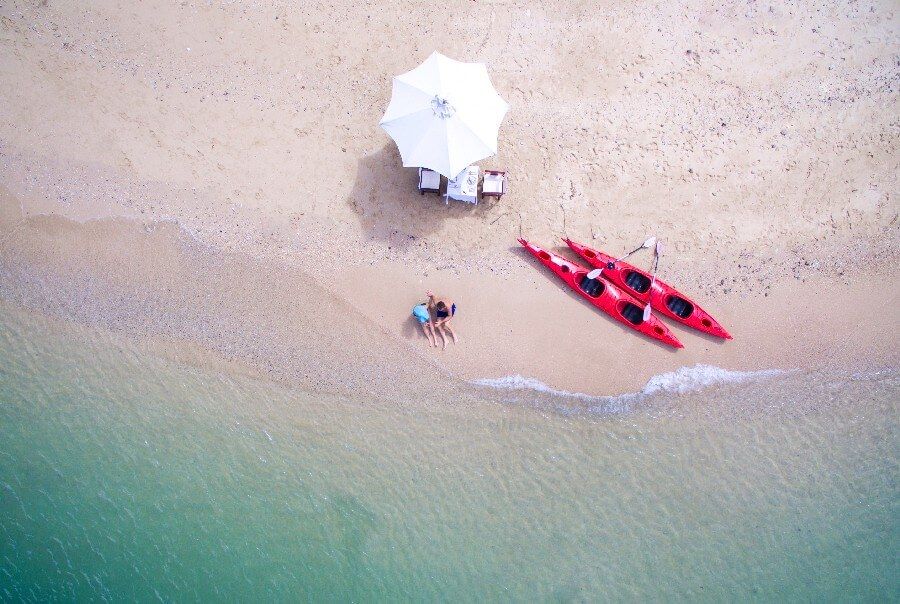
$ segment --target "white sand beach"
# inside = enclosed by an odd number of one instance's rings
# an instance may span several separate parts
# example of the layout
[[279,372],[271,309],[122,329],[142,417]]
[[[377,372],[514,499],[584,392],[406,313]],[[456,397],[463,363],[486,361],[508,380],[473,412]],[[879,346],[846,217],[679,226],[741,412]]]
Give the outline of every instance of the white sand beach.
[[[652,375],[701,361],[741,369],[897,363],[897,109],[898,18],[892,2],[742,3],[457,2],[446,6],[339,2],[320,6],[110,2],[85,7],[53,2],[12,2],[1,7],[0,155],[3,214],[0,248],[3,296],[31,306],[140,333],[188,341],[286,377],[334,389],[333,371],[365,390],[367,376],[392,366],[414,382],[420,366],[463,380],[520,373],[580,392],[609,393],[633,389]],[[509,194],[471,207],[416,193],[414,169],[403,169],[395,145],[377,125],[390,97],[392,77],[417,65],[435,49],[462,61],[482,61],[511,108],[500,130],[499,154],[479,164],[509,171]],[[617,254],[652,234],[667,242],[659,273],[714,314],[736,337],[726,344],[674,327],[687,348],[675,353],[634,335],[578,300],[517,247],[518,235],[554,249],[565,235]],[[408,313],[426,289],[438,290],[457,301],[460,343],[444,352],[429,349]],[[231,325],[242,316],[240,337],[196,325]],[[304,352],[317,371],[287,370]],[[83,287],[79,305],[58,300]]]

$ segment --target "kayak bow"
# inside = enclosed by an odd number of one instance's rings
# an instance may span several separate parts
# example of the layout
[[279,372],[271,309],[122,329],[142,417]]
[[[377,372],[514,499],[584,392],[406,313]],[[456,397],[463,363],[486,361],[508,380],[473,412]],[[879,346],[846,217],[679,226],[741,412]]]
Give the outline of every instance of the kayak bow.
[[732,339],[731,335],[708,313],[689,298],[658,278],[654,278],[646,272],[626,262],[621,261],[600,251],[567,239],[563,239],[572,250],[594,267],[602,269],[603,276],[642,303],[649,303],[651,308],[680,323],[705,333],[724,339]]
[[547,251],[520,238],[518,241],[533,255],[590,303],[623,324],[649,337],[676,348],[684,347],[664,324],[656,317],[652,315],[648,321],[643,320],[643,304],[603,277],[592,279],[588,277],[588,269],[573,263],[560,256]]

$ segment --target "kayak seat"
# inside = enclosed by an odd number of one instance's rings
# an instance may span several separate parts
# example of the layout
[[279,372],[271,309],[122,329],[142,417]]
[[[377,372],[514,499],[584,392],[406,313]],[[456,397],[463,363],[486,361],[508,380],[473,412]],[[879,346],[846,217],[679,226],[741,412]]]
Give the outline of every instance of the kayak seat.
[[589,279],[586,274],[580,282],[580,288],[589,296],[593,298],[599,297],[603,292],[605,288],[603,282],[598,279]]
[[651,280],[643,274],[636,271],[631,271],[626,274],[625,281],[626,285],[639,293],[644,293],[648,291],[651,285]]
[[682,318],[686,318],[690,316],[694,309],[693,305],[685,299],[675,296],[670,296],[666,302],[668,309],[676,315]]
[[635,325],[640,325],[643,321],[643,309],[629,302],[622,307],[622,315],[631,323]]

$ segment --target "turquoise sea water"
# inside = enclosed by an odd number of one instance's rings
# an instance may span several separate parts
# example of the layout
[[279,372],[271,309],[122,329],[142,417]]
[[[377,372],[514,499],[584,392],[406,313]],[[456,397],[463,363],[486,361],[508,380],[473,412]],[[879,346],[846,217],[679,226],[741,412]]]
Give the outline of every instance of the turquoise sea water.
[[838,378],[803,372],[753,384],[713,387],[691,394],[662,396],[622,413],[562,413],[545,397],[477,391],[467,400],[353,400],[304,393],[248,377],[185,365],[149,353],[117,336],[48,320],[0,305],[0,600],[308,600],[312,601],[677,599],[682,600],[898,600],[898,377],[893,370]]

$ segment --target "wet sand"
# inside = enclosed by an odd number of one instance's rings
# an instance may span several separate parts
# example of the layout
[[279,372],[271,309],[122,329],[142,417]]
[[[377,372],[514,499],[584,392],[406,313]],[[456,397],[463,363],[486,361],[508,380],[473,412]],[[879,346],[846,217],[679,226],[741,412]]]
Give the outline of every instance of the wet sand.
[[[0,230],[6,236],[0,262],[0,297],[41,312],[128,332],[145,341],[169,340],[177,355],[183,344],[199,346],[255,371],[313,392],[358,393],[376,396],[458,387],[461,381],[518,374],[535,378],[554,386],[594,394],[610,394],[638,390],[650,376],[700,362],[739,370],[817,368],[862,369],[899,363],[894,338],[885,336],[885,322],[871,319],[896,306],[898,289],[896,272],[862,272],[840,283],[817,277],[777,284],[764,293],[729,294],[719,317],[736,338],[729,343],[673,326],[686,348],[676,351],[640,337],[593,309],[518,250],[508,252],[515,259],[504,272],[462,274],[448,269],[418,273],[406,266],[383,264],[337,272],[324,283],[283,262],[255,260],[203,246],[173,223],[144,223],[116,218],[80,223],[52,215],[18,219],[8,194]],[[461,293],[455,325],[461,341],[445,350],[431,348],[407,310],[427,287]],[[872,280],[885,280],[884,298],[869,295]]]

